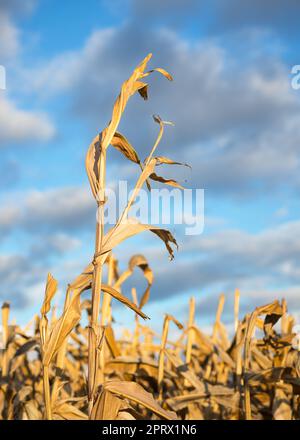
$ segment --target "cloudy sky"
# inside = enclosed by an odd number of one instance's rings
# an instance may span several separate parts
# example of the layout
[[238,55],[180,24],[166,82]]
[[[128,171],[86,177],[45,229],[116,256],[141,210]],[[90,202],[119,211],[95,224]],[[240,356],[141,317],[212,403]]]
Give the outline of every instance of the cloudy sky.
[[[179,248],[174,261],[169,262],[163,245],[151,233],[130,241],[115,251],[124,270],[130,256],[142,251],[148,259],[156,278],[147,312],[151,316],[154,326],[160,326],[164,310],[185,320],[189,295],[196,296],[199,324],[211,323],[220,292],[226,295],[224,322],[231,323],[234,288],[241,289],[241,315],[255,306],[285,296],[291,312],[300,312],[300,172],[300,92],[291,87],[291,67],[300,63],[298,50],[300,3],[296,0],[245,0],[241,2],[234,0],[163,0],[88,0],[84,2],[45,0],[0,0],[0,64],[6,67],[7,90],[0,90],[0,300],[11,300],[14,317],[25,323],[41,304],[46,276],[49,270],[59,280],[61,298],[67,283],[75,277],[92,257],[95,219],[95,206],[84,169],[84,157],[90,141],[109,121],[113,102],[122,83],[146,54],[153,53],[150,67],[164,67],[175,77],[172,83],[157,75],[150,80],[150,99],[146,102],[135,96],[130,102],[120,129],[144,158],[151,147],[157,130],[151,116],[155,112],[176,125],[167,129],[159,153],[190,164],[193,168],[179,171],[179,181],[189,188],[205,188],[205,228],[202,236],[185,236],[182,226],[170,227],[178,239]],[[138,170],[113,151],[109,153],[108,182],[121,178],[132,182]],[[116,318],[120,325],[131,320],[130,314],[117,314]],[[138,272],[134,279],[143,290],[143,280]],[[126,284],[124,292],[130,296],[130,284]]]

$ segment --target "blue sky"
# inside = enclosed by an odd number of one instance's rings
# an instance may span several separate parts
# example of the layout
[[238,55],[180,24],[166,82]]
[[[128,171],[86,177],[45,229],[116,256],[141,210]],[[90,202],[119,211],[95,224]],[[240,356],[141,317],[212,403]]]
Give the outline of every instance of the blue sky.
[[[189,295],[195,295],[199,311],[199,322],[205,325],[212,321],[219,294],[224,291],[226,298],[224,322],[232,323],[232,302],[235,287],[241,289],[241,314],[260,304],[285,296],[293,313],[299,313],[300,202],[299,153],[300,92],[291,88],[291,67],[300,63],[298,49],[300,4],[294,0],[239,1],[235,0],[189,1],[88,0],[84,2],[45,0],[2,0],[0,4],[0,62],[7,70],[7,89],[0,92],[0,256],[1,300],[11,300],[16,318],[25,323],[41,304],[46,276],[49,270],[59,281],[61,299],[66,284],[74,278],[92,257],[95,209],[84,168],[84,157],[90,141],[109,121],[112,105],[122,83],[145,55],[152,51],[151,67],[164,67],[174,75],[174,83],[169,83],[157,75],[150,80],[150,99],[146,103],[136,97],[130,104],[120,128],[144,158],[157,132],[150,115],[158,113],[165,119],[174,121],[175,127],[167,129],[160,150],[161,154],[192,165],[192,170],[181,170],[178,177],[189,188],[205,188],[205,229],[203,234],[192,238],[184,235],[182,227],[171,225],[180,245],[174,261],[170,263],[160,242],[149,234],[129,241],[116,250],[121,269],[125,269],[130,256],[142,249],[154,271],[156,280],[147,312],[153,319],[153,325],[159,327],[165,310],[185,320]],[[117,175],[132,182],[137,170],[112,151],[109,160],[108,179],[111,183]],[[115,312],[119,325],[130,321],[131,317]],[[143,291],[142,276],[136,275],[135,280]],[[130,296],[130,282],[123,291]]]

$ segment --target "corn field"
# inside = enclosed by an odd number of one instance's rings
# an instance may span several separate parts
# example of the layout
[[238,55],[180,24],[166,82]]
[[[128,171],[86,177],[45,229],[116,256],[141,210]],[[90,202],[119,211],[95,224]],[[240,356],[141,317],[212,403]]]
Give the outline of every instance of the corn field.
[[[172,260],[177,243],[170,231],[150,224],[142,224],[130,216],[130,211],[143,185],[150,189],[153,181],[181,189],[179,182],[155,174],[159,166],[187,165],[156,154],[166,125],[172,124],[154,115],[159,132],[147,158],[143,161],[125,136],[117,130],[129,99],[138,92],[144,100],[148,98],[147,77],[157,72],[172,82],[172,76],[161,67],[146,71],[151,53],[138,66],[124,83],[114,105],[110,122],[91,142],[86,155],[86,169],[97,212],[94,255],[81,274],[67,285],[61,317],[56,317],[52,304],[59,283],[48,273],[44,296],[41,292],[41,309],[25,327],[10,323],[10,304],[2,304],[2,347],[0,355],[0,419],[95,420],[191,420],[224,419],[233,420],[276,419],[300,419],[300,356],[293,332],[294,320],[288,313],[285,300],[273,302],[258,308],[243,318],[239,316],[240,291],[236,290],[233,314],[234,336],[230,339],[222,322],[222,314],[225,298],[221,294],[212,333],[207,335],[197,326],[196,299],[191,297],[186,322],[181,322],[169,314],[165,315],[160,334],[156,334],[147,323],[146,311],[154,279],[154,275],[145,256],[140,254],[128,258],[128,268],[120,274],[115,248],[130,237],[149,231],[162,241]],[[127,205],[114,226],[106,232],[104,224],[107,154],[108,148],[114,148],[139,167],[140,174]],[[132,327],[117,338],[114,329],[112,298],[118,301],[126,313],[132,314]],[[122,291],[123,284],[137,270],[141,270],[148,285],[142,293],[133,288],[129,295]],[[85,291],[89,293],[88,299],[82,299]]]

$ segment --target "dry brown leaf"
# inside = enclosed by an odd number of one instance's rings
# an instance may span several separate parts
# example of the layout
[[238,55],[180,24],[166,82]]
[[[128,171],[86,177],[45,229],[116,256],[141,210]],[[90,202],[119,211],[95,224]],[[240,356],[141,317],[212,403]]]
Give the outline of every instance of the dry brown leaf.
[[91,418],[93,420],[116,420],[120,409],[122,406],[122,399],[108,391],[109,390],[103,389],[99,395],[93,407]]
[[46,315],[50,310],[51,306],[51,301],[55,294],[57,290],[57,286],[58,284],[57,282],[49,272],[47,279],[45,293],[44,301],[41,309],[41,313],[42,315]]
[[171,159],[167,157],[163,156],[156,156],[155,158],[157,161],[157,165],[163,164],[174,165],[178,165],[185,166],[191,168],[190,165],[189,165],[185,163],[174,161]]
[[74,295],[71,300],[69,305],[64,312],[60,319],[58,319],[50,333],[45,346],[43,358],[43,365],[49,365],[55,354],[56,354],[66,338],[74,328],[79,321],[81,316],[80,301],[80,295]]
[[151,394],[143,389],[139,384],[133,382],[115,381],[109,381],[104,385],[104,389],[112,393],[122,397],[133,401],[143,406],[156,414],[164,419],[169,420],[176,420],[176,414],[172,412],[167,411],[160,407]]
[[114,358],[115,358],[121,355],[121,353],[117,345],[112,327],[111,326],[107,326],[105,330],[105,337],[108,345],[111,351]]
[[175,258],[174,257],[174,253],[172,248],[169,243],[173,243],[178,248],[177,242],[171,233],[167,230],[151,225],[143,224],[139,223],[134,219],[129,219],[118,224],[108,232],[105,236],[103,240],[103,245],[101,255],[96,255],[96,259],[97,258],[101,257],[101,261],[105,261],[107,255],[112,249],[125,240],[147,230],[152,232],[158,236],[162,240],[163,240],[168,251],[171,259]]
[[156,71],[160,73],[164,76],[170,81],[173,81],[173,78],[170,73],[168,73],[165,69],[161,68],[154,68],[156,69],[152,69],[146,73],[147,74],[143,76],[145,76],[151,73]]
[[168,314],[166,314],[166,316],[168,319],[169,320],[175,323],[175,324],[178,328],[178,329],[182,330],[183,329],[183,325],[172,315]]
[[102,290],[107,293],[109,294],[120,302],[124,304],[144,319],[151,319],[146,315],[133,303],[119,292],[112,287],[105,284],[102,284]]
[[169,185],[170,186],[175,187],[180,189],[184,189],[185,188],[176,181],[172,179],[166,179],[160,176],[159,176],[155,173],[151,173],[149,177],[152,180]]
[[122,153],[125,157],[131,161],[140,165],[142,163],[141,162],[136,151],[126,138],[120,133],[116,132],[113,137],[111,143],[112,146]]
[[87,420],[88,416],[73,405],[70,404],[65,402],[59,402],[54,406],[53,411],[53,413],[54,419],[59,420]]

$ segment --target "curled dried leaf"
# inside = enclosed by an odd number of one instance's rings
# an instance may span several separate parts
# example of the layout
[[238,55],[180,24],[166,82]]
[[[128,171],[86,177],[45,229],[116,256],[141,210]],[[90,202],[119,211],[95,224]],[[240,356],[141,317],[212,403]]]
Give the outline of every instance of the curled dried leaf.
[[180,189],[184,189],[184,187],[178,183],[178,182],[173,179],[167,179],[157,175],[156,173],[152,173],[149,177],[151,179],[158,182],[166,184],[170,186],[175,187]]
[[51,305],[51,301],[55,294],[57,290],[58,283],[57,282],[49,272],[47,279],[45,291],[45,295],[43,304],[41,308],[41,312],[42,316],[44,316],[50,311]]
[[141,162],[135,149],[134,148],[126,138],[120,133],[116,132],[113,137],[111,143],[111,145],[123,154],[126,158],[135,163],[140,164],[141,164]]
[[175,323],[175,324],[178,328],[178,329],[182,330],[183,329],[183,325],[172,315],[168,314],[166,316],[168,320],[169,320]]
[[149,266],[147,259],[142,255],[140,254],[139,254],[132,256],[129,262],[129,268],[132,272],[133,271],[135,266],[140,267],[143,272],[145,277],[150,285],[153,283],[154,278],[153,273]]
[[101,149],[101,144],[103,136],[103,133],[100,133],[94,138],[89,147],[86,156],[85,162],[86,170],[89,181],[94,198],[96,199],[100,191],[100,182],[99,175],[100,171]]
[[173,78],[170,73],[168,73],[165,69],[161,68],[154,68],[156,69],[152,69],[145,74],[144,76],[148,75],[149,74],[156,71],[160,73],[170,81],[173,81]]
[[192,167],[186,163],[185,163],[174,161],[171,159],[167,157],[163,156],[158,156],[156,157],[155,157],[157,161],[157,165],[163,164],[172,165],[179,165],[184,166],[190,168]]
[[169,253],[169,254],[171,261],[174,257],[174,252],[171,246],[170,247],[170,243],[174,244],[178,250],[178,245],[175,238],[174,237],[171,233],[171,232],[165,229],[155,228],[154,230],[154,228],[150,230],[152,232],[158,236],[162,241],[164,241],[166,247]]
[[154,278],[153,273],[146,259],[143,255],[139,254],[135,255],[130,259],[129,264],[129,270],[132,272],[136,266],[141,268],[146,279],[148,283],[148,285],[146,289],[141,298],[140,303],[139,305],[140,309],[148,302],[150,295],[150,289]]

